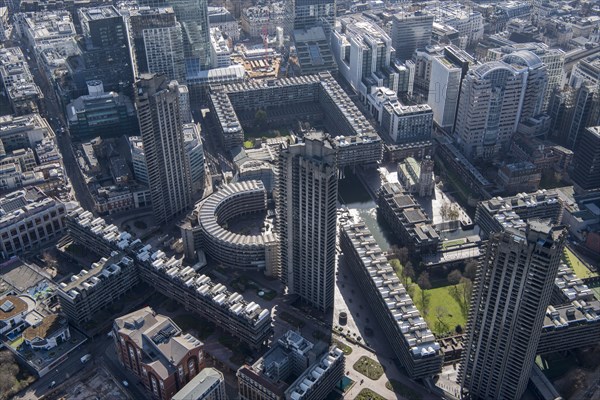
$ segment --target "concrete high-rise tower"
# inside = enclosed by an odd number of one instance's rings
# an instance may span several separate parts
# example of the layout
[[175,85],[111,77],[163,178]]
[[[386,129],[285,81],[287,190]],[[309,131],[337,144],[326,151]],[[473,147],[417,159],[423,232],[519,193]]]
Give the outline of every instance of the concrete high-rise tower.
[[303,300],[322,311],[333,307],[335,270],[336,224],[336,209],[338,182],[337,159],[335,150],[327,139],[320,133],[312,133],[305,136],[303,143],[292,145],[282,151],[280,158],[277,203],[277,211],[280,234],[281,264],[281,279],[287,286],[290,293],[298,294]]
[[192,202],[192,185],[189,160],[186,154],[181,118],[178,85],[176,81],[169,81],[165,75],[142,74],[135,84],[136,105],[145,156],[153,210],[156,223],[164,223],[190,206]]
[[473,399],[520,399],[527,385],[535,358],[545,314],[552,294],[566,236],[565,229],[552,225],[548,220],[530,219],[523,231],[508,227],[505,232],[494,234],[488,243],[486,254],[477,273],[466,332],[464,349],[458,375],[458,379],[464,394]]

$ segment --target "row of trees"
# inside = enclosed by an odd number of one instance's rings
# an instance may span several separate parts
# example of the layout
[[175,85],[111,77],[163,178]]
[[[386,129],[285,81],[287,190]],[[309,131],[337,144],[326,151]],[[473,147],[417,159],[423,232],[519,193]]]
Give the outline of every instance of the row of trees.
[[16,361],[13,354],[9,350],[0,351],[0,400],[4,400],[10,398],[14,394],[26,387],[33,381],[33,377],[24,375]]

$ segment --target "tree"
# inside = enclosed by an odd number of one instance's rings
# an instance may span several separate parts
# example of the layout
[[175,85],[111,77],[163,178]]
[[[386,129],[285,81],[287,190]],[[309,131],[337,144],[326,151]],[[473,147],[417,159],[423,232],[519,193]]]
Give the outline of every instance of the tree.
[[254,123],[257,128],[263,129],[266,127],[267,123],[267,115],[266,111],[262,109],[258,109],[255,114],[255,119]]
[[462,277],[462,276],[461,272],[457,269],[452,271],[448,274],[447,279],[450,284],[455,285],[459,283]]
[[448,326],[447,325],[443,320],[444,317],[448,314],[448,310],[444,306],[440,305],[435,308],[435,315],[437,320],[438,330],[440,331],[444,331],[444,332],[448,330]]
[[479,264],[476,260],[471,260],[466,263],[463,276],[472,280],[475,279],[476,274]]
[[46,266],[50,269],[56,269],[58,265],[57,260],[53,257],[49,251],[45,251],[42,256],[42,258]]
[[448,213],[448,218],[453,221],[458,219],[459,215],[459,211],[456,209],[457,208],[453,206],[449,208]]
[[397,259],[392,259],[388,261],[396,273],[398,277],[404,276],[403,275],[404,272],[399,260]]
[[427,289],[431,289],[431,284],[429,279],[429,275],[427,271],[423,271],[419,276],[417,282],[421,290],[421,301],[424,315],[428,313],[428,295],[426,292]]
[[440,208],[440,215],[441,215],[443,220],[445,221],[448,217],[448,214],[450,210],[450,206],[445,202],[444,201],[442,205]]
[[424,271],[419,275],[417,283],[419,284],[420,288],[424,290],[431,289],[431,284],[429,279],[429,275],[427,271]]
[[411,262],[409,261],[408,261],[402,270],[402,275],[405,281],[405,286],[408,285],[409,278],[413,282],[415,277],[415,272]]
[[14,356],[8,350],[0,352],[0,400],[8,397],[4,395],[10,393],[14,386],[18,383],[16,377],[19,371],[19,368],[14,359]]
[[409,249],[406,247],[401,247],[399,250],[399,258],[401,262],[403,265],[408,263],[409,259]]
[[462,300],[465,310],[468,310],[468,307],[470,302],[472,291],[472,281],[468,278],[463,277],[460,279],[460,283],[462,298]]

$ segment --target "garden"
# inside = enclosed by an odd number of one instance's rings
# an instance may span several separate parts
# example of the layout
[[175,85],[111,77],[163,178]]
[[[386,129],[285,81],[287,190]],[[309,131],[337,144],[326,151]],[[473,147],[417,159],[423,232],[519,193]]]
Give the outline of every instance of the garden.
[[366,356],[362,356],[353,366],[354,370],[364,375],[370,379],[374,380],[378,380],[383,374],[384,370],[381,364],[374,360]]

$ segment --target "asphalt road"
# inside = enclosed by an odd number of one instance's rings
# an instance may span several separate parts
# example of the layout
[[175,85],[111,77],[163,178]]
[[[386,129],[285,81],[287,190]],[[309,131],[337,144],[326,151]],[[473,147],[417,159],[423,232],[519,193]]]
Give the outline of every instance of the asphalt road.
[[[44,94],[45,116],[56,134],[58,146],[63,158],[63,162],[73,190],[76,197],[82,207],[93,212],[93,208],[94,203],[85,183],[84,178],[78,166],[73,148],[64,113],[56,96],[54,90],[50,85],[39,69],[35,57],[30,57],[29,64],[36,83],[40,88]],[[24,54],[28,54],[26,47],[22,45],[21,47]],[[64,127],[64,132],[60,132]]]

